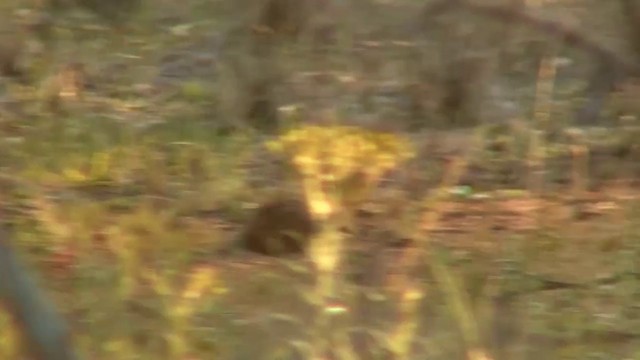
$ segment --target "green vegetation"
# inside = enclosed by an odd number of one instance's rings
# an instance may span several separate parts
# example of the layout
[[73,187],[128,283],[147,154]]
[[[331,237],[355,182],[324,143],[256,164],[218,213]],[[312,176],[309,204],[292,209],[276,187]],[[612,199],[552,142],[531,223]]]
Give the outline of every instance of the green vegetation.
[[[464,2],[273,0],[249,1],[162,1],[24,0],[0,4],[0,222],[11,229],[10,245],[67,322],[78,357],[85,359],[633,359],[640,358],[640,139],[637,37],[631,1],[563,1],[513,6],[518,1]],[[7,282],[0,286],[0,359],[21,359],[28,352],[27,326],[14,320]],[[265,249],[291,238],[301,242],[280,254]]]

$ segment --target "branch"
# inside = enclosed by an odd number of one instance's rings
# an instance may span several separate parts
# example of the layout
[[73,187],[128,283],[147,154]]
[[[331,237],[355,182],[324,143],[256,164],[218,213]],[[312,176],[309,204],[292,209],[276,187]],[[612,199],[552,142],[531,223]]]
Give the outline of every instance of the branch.
[[42,360],[74,360],[78,358],[71,348],[68,329],[65,322],[52,305],[45,297],[10,247],[8,230],[0,225],[0,303],[8,309],[24,336],[30,350],[35,359]]
[[[576,124],[594,124],[610,92],[618,82],[622,81],[629,76],[640,76],[640,59],[630,61],[577,30],[555,21],[536,17],[516,7],[508,7],[473,3],[466,0],[442,0],[431,4],[424,8],[422,19],[424,27],[430,25],[430,20],[448,11],[455,10],[466,10],[479,15],[494,18],[504,22],[522,24],[558,39],[568,45],[582,50],[593,55],[598,63],[597,69],[591,77],[585,93],[586,102],[576,114]],[[625,5],[636,35],[640,36],[640,28],[633,22],[639,14],[639,7],[631,0],[625,0]],[[637,38],[635,38],[636,48],[640,49]]]
[[527,13],[515,7],[509,7],[494,5],[479,4],[462,0],[443,0],[431,4],[423,9],[423,20],[427,20],[452,10],[466,10],[481,16],[495,18],[501,21],[525,25],[558,39],[569,45],[583,50],[595,56],[598,61],[614,67],[619,71],[628,75],[640,75],[640,63],[633,61],[628,61],[614,51],[606,47],[577,30],[559,22],[538,17]]
[[640,75],[640,64],[634,61],[628,61],[614,51],[605,47],[577,30],[555,21],[541,18],[516,9],[495,6],[467,3],[464,6],[471,11],[485,16],[494,17],[506,22],[520,23],[531,27],[542,32],[555,37],[567,44],[574,47],[579,48],[595,56],[599,62],[608,64],[613,66],[620,71],[629,75]]

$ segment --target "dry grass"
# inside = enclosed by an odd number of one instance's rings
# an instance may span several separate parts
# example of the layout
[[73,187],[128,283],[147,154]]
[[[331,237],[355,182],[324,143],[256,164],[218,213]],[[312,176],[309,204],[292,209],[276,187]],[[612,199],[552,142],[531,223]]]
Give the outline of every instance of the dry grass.
[[[309,8],[288,14],[287,1],[272,0],[270,10],[259,14],[258,2],[190,1],[179,4],[164,0],[135,14],[125,28],[105,26],[89,13],[75,10],[58,13],[52,30],[57,40],[53,51],[30,31],[18,65],[34,76],[27,82],[0,77],[0,206],[16,233],[15,244],[70,323],[78,350],[86,359],[383,359],[422,359],[635,358],[640,356],[639,261],[640,213],[637,84],[630,80],[615,90],[603,113],[605,127],[573,128],[570,124],[594,58],[535,31],[457,12],[429,21],[415,18],[420,7],[409,1],[377,2],[303,1]],[[396,136],[416,151],[412,158],[381,174],[363,176],[386,157],[356,161],[354,175],[327,192],[341,216],[319,216],[305,255],[278,257],[224,251],[252,219],[253,210],[276,194],[308,200],[309,185],[329,180],[306,173],[304,182],[282,157],[268,152],[264,143],[291,128],[311,124],[356,126]],[[565,20],[629,58],[617,15],[612,5],[587,1],[550,3],[529,11]],[[21,359],[18,332],[0,311],[0,358]],[[63,70],[84,66],[67,85]],[[325,150],[335,150],[340,134],[327,141]],[[559,57],[574,62],[563,68]]]

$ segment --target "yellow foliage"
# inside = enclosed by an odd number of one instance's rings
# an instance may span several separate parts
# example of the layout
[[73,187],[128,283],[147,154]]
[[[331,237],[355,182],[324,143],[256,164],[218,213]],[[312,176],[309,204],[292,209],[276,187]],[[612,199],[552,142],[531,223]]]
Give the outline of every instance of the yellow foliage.
[[292,130],[266,145],[272,152],[282,154],[288,158],[303,178],[304,188],[312,209],[315,209],[314,204],[323,204],[323,213],[327,212],[327,204],[336,203],[325,198],[337,195],[341,202],[360,199],[366,195],[371,187],[376,183],[382,174],[414,155],[414,150],[409,142],[394,134],[372,131],[354,126],[317,126],[313,125]]
[[367,173],[378,174],[394,167],[401,161],[411,157],[415,153],[408,142],[393,134],[371,131],[353,126],[306,126],[289,132],[267,145],[271,151],[287,155],[299,171],[306,176],[330,176],[334,180],[343,180],[358,170],[364,169]]

